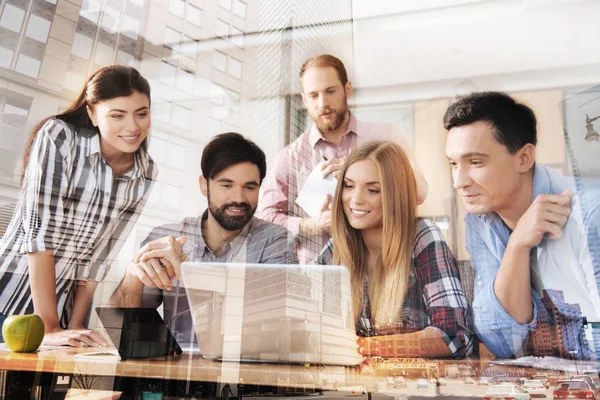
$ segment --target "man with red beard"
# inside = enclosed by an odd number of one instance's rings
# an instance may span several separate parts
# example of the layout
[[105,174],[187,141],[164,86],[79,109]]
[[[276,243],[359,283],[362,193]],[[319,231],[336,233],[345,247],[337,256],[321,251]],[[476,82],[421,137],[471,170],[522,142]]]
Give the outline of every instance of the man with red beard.
[[278,225],[253,217],[257,207],[260,187],[266,173],[265,153],[255,144],[237,133],[224,133],[213,138],[203,151],[201,163],[202,175],[199,179],[201,191],[208,199],[208,209],[200,216],[186,218],[178,224],[168,224],[153,229],[128,267],[125,276],[111,297],[110,304],[117,307],[157,307],[163,303],[164,319],[178,342],[185,345],[196,342],[185,288],[177,282],[180,277],[180,264],[184,261],[289,264],[297,264],[297,256],[286,229]]
[[[347,100],[352,94],[352,86],[348,79],[346,70],[342,62],[332,55],[325,54],[310,58],[303,65],[299,73],[303,102],[313,123],[310,129],[278,154],[273,168],[266,180],[262,195],[260,217],[286,227],[296,238],[298,256],[302,264],[314,263],[319,253],[330,238],[331,214],[329,209],[330,195],[323,199],[323,210],[318,218],[312,218],[301,208],[295,202],[310,173],[319,163],[324,161],[322,168],[324,177],[333,173],[335,177],[349,154],[364,142],[371,140],[389,140],[400,144],[411,157],[411,152],[401,133],[392,124],[379,124],[357,121],[348,108]],[[419,199],[419,204],[423,202],[427,194],[427,184],[420,168],[413,159],[412,164],[417,180]]]

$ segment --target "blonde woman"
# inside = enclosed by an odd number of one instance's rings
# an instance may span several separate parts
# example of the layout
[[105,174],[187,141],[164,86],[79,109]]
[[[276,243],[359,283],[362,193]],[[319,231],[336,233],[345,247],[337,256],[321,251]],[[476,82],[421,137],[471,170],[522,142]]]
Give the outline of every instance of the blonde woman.
[[342,168],[332,206],[332,238],[322,251],[319,260],[323,264],[337,264],[349,266],[354,293],[355,321],[364,355],[375,355],[373,343],[379,335],[403,335],[405,339],[418,339],[422,357],[465,357],[473,350],[472,322],[469,306],[463,292],[456,261],[437,226],[431,222],[416,216],[417,196],[416,183],[409,159],[400,146],[391,142],[373,141],[364,144],[351,154]]

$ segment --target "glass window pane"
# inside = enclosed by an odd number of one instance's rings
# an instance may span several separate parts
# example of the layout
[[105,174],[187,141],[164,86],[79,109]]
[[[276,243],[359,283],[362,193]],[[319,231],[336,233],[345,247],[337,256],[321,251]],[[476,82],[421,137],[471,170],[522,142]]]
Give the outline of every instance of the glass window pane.
[[183,1],[179,0],[169,0],[169,11],[179,17],[183,17],[185,4]]
[[171,123],[172,125],[183,129],[189,129],[190,110],[184,107],[180,106],[174,103],[172,108]]
[[219,0],[219,5],[224,8],[228,10],[232,9],[231,8],[231,0]]
[[181,201],[181,189],[177,186],[165,184],[165,188],[162,193],[163,203],[165,207],[173,209],[179,209]]
[[43,43],[46,43],[49,34],[50,26],[50,21],[49,21],[31,13],[28,23],[26,34],[29,37]]
[[229,24],[224,22],[220,20],[217,20],[217,28],[216,33],[218,37],[227,37],[229,34]]
[[126,36],[132,39],[137,40],[139,32],[140,26],[140,21],[128,15],[124,15],[123,24],[121,28],[121,32]]
[[107,32],[117,32],[118,30],[120,18],[121,14],[120,11],[110,7],[105,7],[101,25]]
[[197,59],[198,44],[199,43],[194,40],[188,37],[186,37],[184,42],[182,43],[181,48],[182,52],[188,56],[194,59]]
[[10,68],[10,66],[14,53],[14,52],[10,50],[3,47],[0,47],[0,67],[6,68]]
[[85,82],[85,77],[74,73],[70,71],[67,71],[63,85],[63,87],[74,92],[79,92],[82,88]]
[[27,117],[29,110],[16,106],[7,103],[5,105],[2,117],[2,122],[12,126],[18,127],[22,127],[25,125]]
[[234,77],[240,79],[242,78],[242,62],[234,58],[230,58],[229,61],[229,74]]
[[165,157],[166,141],[164,140],[152,137],[149,142],[149,153],[155,162],[160,164],[164,163]]
[[177,80],[176,84],[179,89],[185,91],[192,92],[194,89],[194,75],[190,73],[180,69],[178,72]]
[[226,70],[227,56],[224,54],[218,51],[214,51],[213,62],[214,67],[219,70],[225,72]]
[[187,20],[191,23],[200,26],[201,24],[202,13],[200,9],[197,8],[190,5],[188,5],[186,16]]
[[117,53],[117,58],[116,63],[122,65],[133,66],[134,62],[134,57],[133,55],[119,50]]
[[161,81],[167,84],[172,86],[175,84],[175,80],[176,68],[172,65],[168,63],[164,62],[162,62],[160,66],[159,79]]
[[101,12],[101,2],[94,0],[83,0],[82,5],[80,11],[80,15],[87,19],[96,23],[98,22],[99,16]]
[[240,30],[232,26],[232,30],[231,43],[238,47],[243,47],[244,45],[244,33]]
[[158,121],[168,124],[170,119],[171,109],[171,103],[165,102],[161,103],[153,102],[152,105],[152,118]]
[[180,39],[180,33],[170,28],[166,28],[165,33],[165,40],[164,44],[170,47],[175,50],[178,50]]
[[13,6],[9,4],[5,4],[4,10],[0,19],[0,26],[1,26],[15,32],[20,32],[23,22],[25,12],[21,9]]
[[186,160],[186,151],[185,147],[171,143],[169,143],[167,153],[168,151],[167,163],[169,166],[174,167],[180,169],[184,169]]
[[113,63],[113,55],[114,49],[111,47],[102,43],[98,42],[95,53],[94,58],[95,63],[102,65],[109,65]]
[[72,54],[76,55],[86,60],[90,59],[93,42],[92,38],[76,33],[74,37],[72,49],[71,50]]
[[243,18],[247,17],[246,16],[246,4],[242,2],[239,0],[234,0],[234,13],[239,16]]
[[16,71],[29,76],[37,78],[39,71],[41,63],[40,61],[25,55],[21,54],[18,59],[17,64],[15,69]]

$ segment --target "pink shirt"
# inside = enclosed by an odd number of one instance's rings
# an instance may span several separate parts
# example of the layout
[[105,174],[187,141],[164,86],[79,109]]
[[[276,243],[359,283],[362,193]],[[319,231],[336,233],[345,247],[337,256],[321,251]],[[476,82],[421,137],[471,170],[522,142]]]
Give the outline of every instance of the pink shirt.
[[[387,140],[396,142],[405,149],[411,157],[411,150],[399,130],[391,124],[383,124],[358,121],[351,112],[348,129],[341,138],[339,145],[327,142],[315,124],[292,143],[279,152],[271,169],[262,186],[262,195],[260,204],[259,217],[286,227],[294,236],[296,240],[299,260],[300,264],[313,264],[330,237],[329,233],[323,232],[319,235],[308,236],[300,235],[300,219],[310,217],[295,201],[309,174],[319,162],[336,158],[345,158],[362,143],[372,140]],[[423,177],[421,169],[413,162],[413,168],[418,176]]]

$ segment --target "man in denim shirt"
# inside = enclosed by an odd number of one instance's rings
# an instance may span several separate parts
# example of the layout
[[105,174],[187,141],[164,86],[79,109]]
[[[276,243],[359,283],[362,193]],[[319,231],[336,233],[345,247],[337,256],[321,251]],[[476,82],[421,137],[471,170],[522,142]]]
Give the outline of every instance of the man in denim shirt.
[[[444,125],[448,132],[446,154],[451,164],[454,187],[463,200],[468,212],[466,216],[466,247],[472,259],[475,275],[473,312],[475,325],[479,337],[492,353],[500,357],[521,356],[529,333],[536,328],[537,316],[543,306],[540,299],[544,290],[553,289],[563,291],[565,304],[579,304],[582,314],[590,321],[600,321],[600,298],[585,231],[588,226],[598,227],[598,216],[582,215],[578,198],[572,198],[575,188],[572,179],[560,175],[548,167],[535,164],[536,119],[532,110],[502,93],[484,92],[466,96],[449,107],[444,118]],[[588,342],[592,339],[588,328]]]

